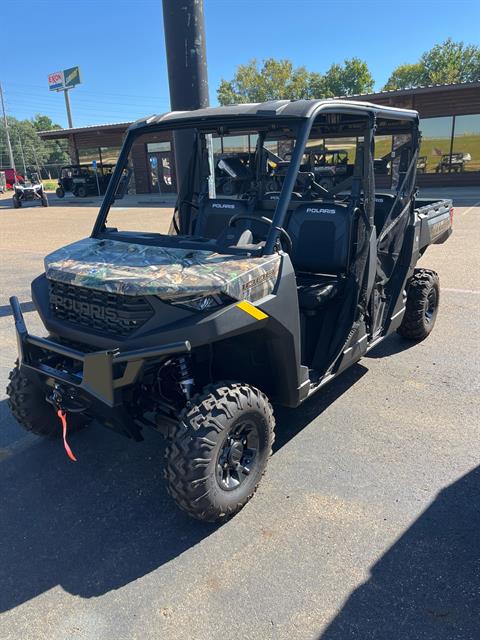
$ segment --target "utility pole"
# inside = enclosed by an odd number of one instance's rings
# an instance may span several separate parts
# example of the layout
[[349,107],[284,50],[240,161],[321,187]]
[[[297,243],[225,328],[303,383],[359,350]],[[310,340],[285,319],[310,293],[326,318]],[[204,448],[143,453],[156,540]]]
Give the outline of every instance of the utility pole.
[[9,133],[8,124],[5,108],[3,90],[1,83],[0,84],[0,97],[2,109],[4,125],[6,134],[6,138],[8,151],[11,168],[15,171],[15,166],[12,148],[11,145]]
[[[171,110],[176,111],[192,110],[207,107],[209,103],[203,0],[162,0],[166,50],[170,95]],[[180,191],[182,179],[186,175],[193,145],[193,131],[187,131],[174,132],[175,159],[177,182],[177,190]]]
[[24,171],[24,176],[26,179],[27,175],[27,170],[26,165],[24,152],[22,142],[20,132],[18,136],[20,148],[23,165]]

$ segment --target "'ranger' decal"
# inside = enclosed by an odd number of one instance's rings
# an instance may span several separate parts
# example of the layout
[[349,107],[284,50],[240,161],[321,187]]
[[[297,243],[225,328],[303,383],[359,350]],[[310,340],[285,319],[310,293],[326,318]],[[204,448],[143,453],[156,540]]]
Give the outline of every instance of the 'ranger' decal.
[[432,236],[435,236],[440,234],[450,228],[451,224],[450,219],[451,218],[447,217],[446,218],[431,225],[431,232]]

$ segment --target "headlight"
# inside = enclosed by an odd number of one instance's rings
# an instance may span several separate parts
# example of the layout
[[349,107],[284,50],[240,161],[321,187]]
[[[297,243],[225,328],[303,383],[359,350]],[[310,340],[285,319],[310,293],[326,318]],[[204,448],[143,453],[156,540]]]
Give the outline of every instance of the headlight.
[[196,295],[166,301],[175,306],[177,306],[192,309],[198,311],[205,311],[214,309],[225,305],[233,301],[229,296],[220,293],[211,295],[201,296]]

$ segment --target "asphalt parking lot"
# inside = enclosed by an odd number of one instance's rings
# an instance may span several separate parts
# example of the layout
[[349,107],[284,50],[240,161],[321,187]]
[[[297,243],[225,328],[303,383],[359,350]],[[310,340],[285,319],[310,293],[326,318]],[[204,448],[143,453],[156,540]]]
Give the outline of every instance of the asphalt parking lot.
[[[162,480],[163,441],[155,432],[150,434],[138,445],[95,426],[70,438],[79,463],[70,463],[59,442],[43,441],[24,433],[15,425],[6,405],[4,389],[16,352],[8,296],[18,294],[30,329],[42,334],[29,294],[30,280],[42,270],[42,257],[54,248],[90,234],[98,204],[51,200],[51,208],[27,207],[13,211],[7,198],[0,199],[1,276],[0,295],[0,633],[1,640],[94,640],[171,639],[214,640],[227,638],[309,640],[478,640],[480,636],[480,269],[480,189],[455,190],[454,234],[446,244],[429,248],[421,263],[438,271],[442,284],[441,307],[433,335],[417,346],[392,336],[299,409],[278,411],[276,448],[258,493],[237,517],[221,527],[199,523],[180,512],[167,496]],[[163,209],[166,229],[169,210]]]

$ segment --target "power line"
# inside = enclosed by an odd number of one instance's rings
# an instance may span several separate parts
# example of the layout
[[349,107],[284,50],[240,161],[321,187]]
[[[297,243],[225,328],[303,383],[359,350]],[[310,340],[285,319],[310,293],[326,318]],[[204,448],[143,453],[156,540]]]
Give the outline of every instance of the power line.
[[11,166],[15,172],[15,165],[14,160],[13,153],[10,140],[8,124],[5,108],[4,98],[2,86],[0,82],[0,98],[2,109],[4,125],[6,136],[7,145],[9,154],[9,158]]

